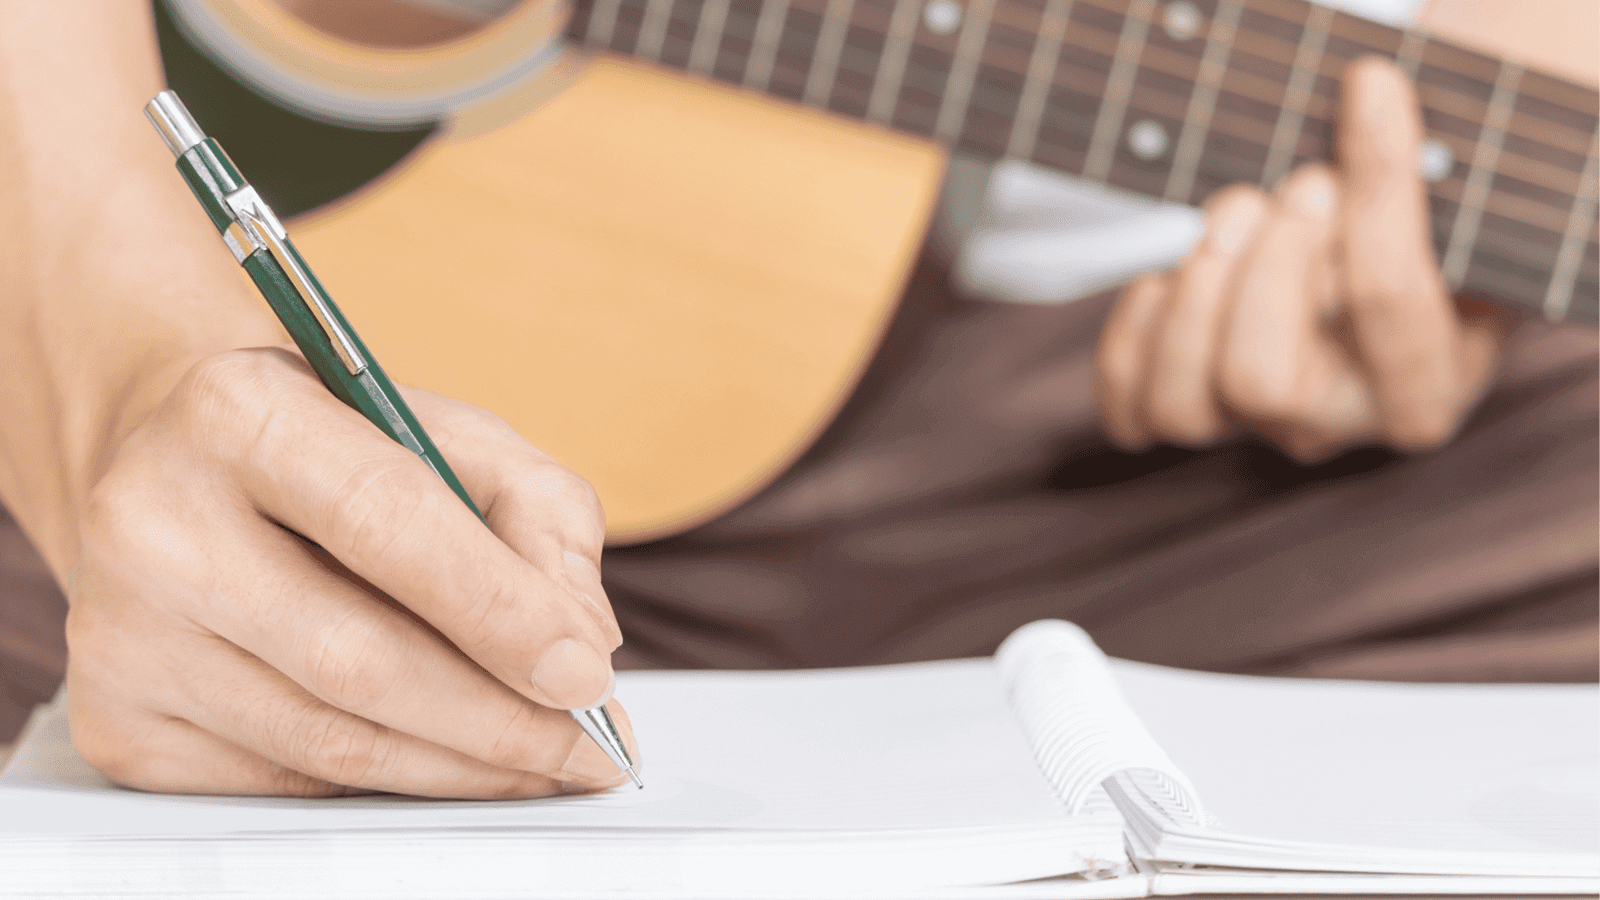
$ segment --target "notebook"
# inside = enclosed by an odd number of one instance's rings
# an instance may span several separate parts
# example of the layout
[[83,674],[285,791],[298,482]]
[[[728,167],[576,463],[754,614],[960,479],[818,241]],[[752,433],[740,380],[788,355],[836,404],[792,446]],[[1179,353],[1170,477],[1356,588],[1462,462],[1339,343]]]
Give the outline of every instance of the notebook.
[[1075,625],[1045,620],[1019,629],[992,658],[808,672],[624,672],[618,685],[641,741],[646,789],[530,801],[448,802],[386,796],[315,800],[150,795],[118,788],[96,775],[71,749],[62,699],[36,713],[0,781],[0,894],[247,897],[880,898],[1114,898],[1199,893],[1580,894],[1600,892],[1600,690],[1594,685],[1423,685],[1283,679],[1208,674],[1107,659]]

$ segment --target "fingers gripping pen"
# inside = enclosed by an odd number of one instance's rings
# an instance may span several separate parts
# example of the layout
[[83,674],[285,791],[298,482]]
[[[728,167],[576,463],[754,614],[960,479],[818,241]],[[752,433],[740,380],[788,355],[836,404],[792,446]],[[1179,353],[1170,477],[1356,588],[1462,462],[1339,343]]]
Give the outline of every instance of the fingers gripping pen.
[[[325,386],[344,403],[357,410],[384,433],[420,457],[482,521],[483,516],[398,392],[293,246],[278,218],[245,180],[216,141],[205,135],[174,92],[164,90],[146,105],[145,112],[177,159],[177,168],[240,265],[246,270]],[[643,787],[615,724],[603,706],[570,711],[585,732],[638,787]]]

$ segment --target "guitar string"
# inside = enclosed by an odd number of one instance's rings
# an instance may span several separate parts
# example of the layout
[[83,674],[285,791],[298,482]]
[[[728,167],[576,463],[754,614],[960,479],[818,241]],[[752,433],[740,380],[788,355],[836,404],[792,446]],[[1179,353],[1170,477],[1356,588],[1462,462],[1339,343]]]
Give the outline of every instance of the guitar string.
[[883,36],[884,42],[879,58],[879,66],[872,80],[872,89],[865,114],[867,120],[887,125],[891,123],[908,65],[916,23],[920,17],[922,0],[894,0],[894,9],[889,28]]
[[[1536,253],[1532,255],[1536,258],[1533,261],[1535,265],[1548,266],[1548,259],[1538,258],[1540,254]],[[942,73],[935,72],[936,77],[942,76]],[[1444,199],[1452,199],[1447,193]],[[1554,233],[1559,234],[1561,230],[1557,229]],[[989,148],[992,150],[997,148]],[[1446,185],[1447,189],[1450,185]]]
[[[1580,163],[1587,148],[1588,130],[1576,129],[1559,122],[1545,120],[1526,134],[1518,135],[1534,143],[1569,154]],[[1423,84],[1423,93],[1433,92],[1437,97],[1429,105],[1439,111],[1453,114],[1466,121],[1478,122],[1487,106],[1486,98],[1438,86]],[[1186,78],[1188,69],[1199,64],[1197,55],[1164,50],[1149,54],[1140,62],[1146,68]],[[1277,95],[1259,90],[1275,86],[1266,79],[1236,69],[1231,71],[1230,92],[1278,106]],[[991,58],[989,51],[996,47],[992,39],[985,46],[981,61],[984,67],[1005,71],[1020,78],[1027,69],[1008,66]],[[1110,51],[1109,36],[1102,42],[1083,41],[1081,34],[1073,33],[1064,38],[1078,50]],[[1308,111],[1310,117],[1320,120],[1325,118],[1316,115],[1316,106],[1331,101],[1331,95],[1318,89],[1312,93],[1313,105]],[[881,36],[882,30],[857,18],[849,24],[853,29]],[[1552,126],[1562,133],[1571,132],[1560,146],[1543,140]],[[1007,16],[996,14],[997,23],[1021,32],[1027,31],[1006,20]],[[1164,65],[1173,54],[1191,65],[1178,67]],[[818,14],[803,2],[797,2],[794,9],[814,15]],[[1316,77],[1333,79],[1324,64]],[[1017,5],[1017,0],[1001,0],[997,8]],[[1338,66],[1348,60],[1349,55],[1331,57]],[[1351,40],[1358,48],[1379,49],[1357,41]],[[738,32],[732,27],[726,29],[731,35]],[[1023,49],[1017,55],[1027,56]],[[1451,109],[1450,102],[1458,104]]]
[[[940,78],[947,77],[947,73],[934,70],[934,74],[936,78]],[[1534,264],[1543,266],[1548,267],[1547,260],[1540,259]],[[1567,230],[1564,228],[1556,232],[1558,234],[1565,232]],[[865,55],[870,56],[872,55],[870,51],[865,51]],[[989,48],[985,45],[984,49],[986,52]],[[935,90],[929,92],[935,94],[938,92]],[[1059,87],[1063,87],[1058,83],[1054,86]],[[962,135],[962,139],[966,137],[966,135]],[[1515,222],[1515,217],[1507,217],[1512,218]],[[732,31],[734,29],[727,29],[728,31]],[[1525,224],[1533,224],[1531,223],[1522,223]],[[797,3],[796,6],[801,5]],[[908,78],[908,85],[910,82]],[[857,49],[856,47],[851,49]],[[869,78],[870,81],[870,75]]]
[[[1502,172],[1534,186],[1543,187],[1565,196],[1570,196],[1571,189],[1560,182],[1575,179],[1582,159],[1581,154],[1573,154],[1575,164],[1571,170],[1560,170],[1549,164],[1534,160],[1514,151],[1509,151],[1505,164],[1500,167]],[[1306,117],[1309,124],[1315,128],[1326,129],[1331,119],[1318,113],[1318,107],[1326,108],[1332,104],[1334,98],[1317,91]],[[1419,85],[1419,92],[1428,108],[1436,111],[1449,105],[1445,101],[1462,96],[1446,90],[1443,97],[1430,85]],[[1225,111],[1213,130],[1223,136],[1248,139],[1234,121],[1240,118],[1238,114]],[[1250,88],[1250,79],[1239,77],[1235,70],[1228,82],[1229,93],[1241,94],[1240,88]],[[1457,110],[1459,119],[1472,122],[1481,121],[1481,115],[1465,109]],[[996,66],[987,53],[994,41],[990,41],[981,61],[984,67],[1006,70],[1004,66]],[[1550,215],[1558,219],[1566,211],[1564,207],[1552,209]],[[1146,68],[1157,69],[1161,67],[1147,64],[1160,60],[1150,60],[1147,53]],[[1274,103],[1274,98],[1258,95],[1254,98]],[[1540,146],[1545,143],[1533,137],[1530,142]],[[1549,134],[1548,129],[1540,128],[1535,134]],[[1168,66],[1169,72],[1185,78],[1186,72],[1171,72]],[[935,73],[935,77],[944,77],[944,73]],[[990,111],[1003,112],[998,107]],[[1586,132],[1583,140],[1588,141]]]
[[1022,92],[1018,99],[1005,154],[1009,157],[1030,158],[1037,139],[1049,92],[1049,85],[1053,85],[1060,57],[1063,38],[1071,13],[1073,0],[1048,0],[1048,4],[1041,12],[1041,19],[1026,72]]
[[942,142],[953,142],[965,129],[970,113],[968,100],[973,90],[984,49],[988,42],[990,21],[995,0],[970,0],[971,6],[964,20],[934,124],[933,135]]
[[[987,102],[989,95],[986,90],[974,98],[975,105],[988,108],[993,112],[1005,116],[1009,111],[1009,95],[1001,103],[993,104]],[[1527,224],[1538,226],[1557,234],[1563,230],[1561,226],[1551,227],[1549,223],[1565,217],[1565,206],[1559,209],[1551,209],[1547,211],[1544,222],[1532,221]],[[1221,118],[1223,125],[1213,129],[1219,135],[1228,136],[1231,131],[1234,137],[1238,137],[1238,129],[1227,127],[1226,122],[1229,114],[1225,113]],[[908,82],[908,87],[917,86],[923,79],[919,77],[920,73],[914,72]],[[1311,116],[1313,126],[1326,128],[1327,120]],[[1501,172],[1515,174],[1514,168],[1507,166],[1500,166]],[[940,71],[932,71],[932,79],[944,78],[944,73]],[[929,88],[927,93],[936,96],[936,90]],[[1307,135],[1305,139],[1315,140],[1313,135]],[[1527,179],[1535,184],[1538,179]],[[980,88],[988,88],[990,85],[980,85]],[[870,56],[867,51],[860,51],[865,55]],[[1528,218],[1523,215],[1515,218]],[[1446,184],[1447,196],[1449,186]],[[1554,190],[1561,191],[1560,187]]]
[[[1549,245],[1549,241],[1537,245],[1532,243],[1518,241],[1516,243],[1526,248],[1524,252],[1515,255],[1532,258],[1523,260],[1520,264],[1525,264],[1548,271],[1550,261],[1544,250]],[[1493,261],[1490,257],[1484,256],[1483,261],[1488,263]],[[1510,244],[1512,242],[1508,241],[1504,243]],[[1515,246],[1509,249],[1517,249]],[[1531,301],[1524,301],[1529,303],[1531,306]]]
[[789,0],[768,0],[763,5],[752,40],[752,47],[741,83],[744,88],[764,91],[769,87],[779,39],[782,33],[782,27],[789,11]]
[[[1542,177],[1536,172],[1531,175],[1525,172],[1520,172],[1508,163],[1517,161],[1513,160],[1500,167],[1501,172],[1515,177],[1521,175],[1518,180],[1537,186],[1544,187],[1565,196],[1570,196],[1570,189],[1563,185],[1551,184],[1549,176]],[[1213,129],[1219,136],[1249,139],[1238,128],[1229,124],[1229,119],[1239,116],[1224,112],[1219,125]],[[1005,97],[1006,102],[997,105],[985,103],[986,95],[979,98],[979,103],[988,107],[992,107],[990,111],[1004,114],[1009,113],[1009,100],[1009,96]],[[1330,121],[1317,115],[1308,116],[1308,123],[1316,129],[1325,129]],[[1551,210],[1549,214],[1557,218],[1565,213],[1565,205],[1560,208]],[[933,72],[935,78],[945,77],[943,72]],[[1576,172],[1566,173],[1576,178]],[[928,93],[937,95],[935,90]],[[1516,156],[1509,152],[1506,156]]]
[[1132,0],[1118,39],[1112,65],[1106,76],[1106,86],[1097,114],[1083,171],[1084,176],[1095,181],[1108,181],[1115,148],[1119,145],[1129,101],[1135,82],[1151,19],[1155,10],[1155,0]]
[[1582,187],[1575,195],[1569,219],[1569,228],[1560,248],[1543,303],[1543,310],[1547,318],[1560,321],[1568,315],[1573,298],[1574,286],[1581,261],[1581,247],[1587,242],[1588,232],[1594,228],[1597,186],[1597,158],[1600,154],[1600,129],[1598,129],[1587,160]]
[[1304,132],[1305,108],[1309,103],[1316,78],[1324,57],[1323,49],[1329,34],[1331,11],[1327,7],[1313,6],[1302,29],[1278,118],[1275,124],[1260,182],[1265,187],[1272,187],[1287,173],[1294,156],[1294,146]]
[[[708,0],[704,7],[704,14],[698,20],[686,67],[687,71],[706,77],[711,76],[722,37],[723,28],[729,9],[729,0]],[[670,30],[672,19],[670,9],[666,29]]]
[[1178,140],[1174,149],[1172,167],[1162,194],[1164,200],[1186,202],[1192,199],[1195,176],[1204,147],[1211,133],[1215,115],[1216,100],[1225,71],[1235,30],[1242,11],[1242,4],[1228,0],[1219,0],[1218,8],[1213,14],[1201,55],[1195,82]]
[[1450,285],[1460,284],[1464,277],[1478,239],[1479,228],[1504,138],[1504,130],[1510,115],[1516,87],[1522,72],[1520,67],[1503,62],[1490,105],[1490,115],[1485,118],[1473,156],[1457,214],[1441,265],[1441,273]]

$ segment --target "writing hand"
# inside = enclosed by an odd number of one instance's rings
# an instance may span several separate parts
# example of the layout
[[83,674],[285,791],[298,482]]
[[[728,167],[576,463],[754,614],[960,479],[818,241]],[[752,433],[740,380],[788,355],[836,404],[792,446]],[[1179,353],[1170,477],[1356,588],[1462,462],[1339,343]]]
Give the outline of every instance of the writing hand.
[[1405,450],[1423,450],[1448,440],[1491,379],[1509,324],[1507,316],[1485,307],[1452,300],[1432,254],[1425,191],[1416,166],[1421,129],[1412,88],[1402,72],[1387,63],[1367,58],[1351,65],[1342,83],[1336,168],[1312,164],[1298,168],[1272,195],[1242,184],[1228,187],[1208,201],[1206,234],[1176,271],[1139,278],[1125,290],[1103,332],[1098,355],[1101,407],[1108,434],[1120,446],[1136,450],[1159,440],[1192,447],[1211,444],[1242,428],[1263,434],[1303,461],[1316,461],[1353,445],[1380,441]]
[[[85,759],[121,784],[151,790],[206,793],[324,795],[358,790],[469,798],[523,797],[619,784],[623,777],[564,711],[609,698],[614,679],[608,658],[621,639],[599,579],[604,518],[590,485],[534,449],[497,418],[475,407],[412,389],[405,396],[490,522],[485,527],[424,463],[333,397],[292,349],[226,351],[199,362],[120,446],[92,493],[81,531],[82,550],[68,587],[69,692],[74,741]],[[631,744],[628,721],[614,701],[610,708]]]

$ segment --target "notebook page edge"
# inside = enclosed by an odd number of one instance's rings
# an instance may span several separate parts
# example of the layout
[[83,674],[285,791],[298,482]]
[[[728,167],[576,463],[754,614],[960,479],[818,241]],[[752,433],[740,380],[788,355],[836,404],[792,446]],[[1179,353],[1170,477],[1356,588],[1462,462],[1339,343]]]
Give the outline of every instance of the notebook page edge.
[[[1263,836],[1272,832],[1238,827],[1229,819],[1186,823],[1154,815],[1135,841],[1139,855],[1169,869],[1171,864],[1231,867],[1238,869],[1320,870],[1352,877],[1375,875],[1416,878],[1525,877],[1532,871],[1570,878],[1600,877],[1600,853],[1584,852],[1474,847],[1469,849],[1404,847],[1336,840],[1312,840]],[[1594,716],[1600,699],[1596,685],[1513,685],[1425,684],[1278,678],[1197,672],[1116,659],[1110,663],[1125,686],[1136,685],[1138,679],[1152,679],[1169,698],[1183,693],[1183,682],[1210,687],[1208,692],[1192,691],[1174,705],[1190,709],[1207,707],[1205,693],[1221,695],[1236,689],[1248,703],[1250,693],[1355,698],[1362,706],[1381,709],[1386,698],[1438,699],[1438,706],[1453,700],[1471,710],[1473,698],[1510,700],[1520,692],[1553,701],[1551,708]],[[1160,715],[1135,690],[1134,697],[1154,731],[1167,730],[1167,744],[1185,749]],[[1225,812],[1232,795],[1216,782],[1203,782],[1216,805]],[[1126,817],[1140,799],[1114,796]],[[1249,778],[1236,779],[1251,788],[1261,781],[1261,769],[1252,769]],[[1251,747],[1236,747],[1228,756],[1246,758]],[[1216,750],[1214,737],[1193,743]],[[1213,733],[1235,734],[1229,727],[1214,726]],[[1289,713],[1289,707],[1280,707],[1274,722]],[[1588,753],[1600,764],[1600,752],[1591,746]],[[1404,716],[1390,720],[1404,725]]]

